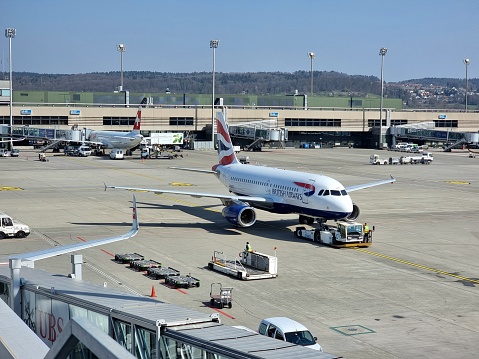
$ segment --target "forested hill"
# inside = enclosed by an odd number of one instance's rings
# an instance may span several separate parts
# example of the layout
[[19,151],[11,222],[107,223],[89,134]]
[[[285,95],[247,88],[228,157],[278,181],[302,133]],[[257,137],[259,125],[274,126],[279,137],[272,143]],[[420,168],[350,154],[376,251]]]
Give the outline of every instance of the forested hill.
[[[311,75],[309,71],[298,71],[293,73],[279,72],[232,73],[215,73],[215,93],[220,94],[244,94],[263,95],[270,94],[285,95],[292,94],[296,92],[309,94],[311,90]],[[110,92],[116,90],[120,84],[120,71],[79,74],[44,74],[21,72],[13,72],[14,90],[19,91],[23,90],[38,91]],[[208,94],[212,92],[212,72],[178,73],[167,73],[143,71],[125,71],[124,76],[124,89],[134,93],[163,93],[169,90],[171,93]],[[355,96],[364,97],[369,94],[380,95],[381,87],[379,78],[374,76],[352,75],[336,72],[314,71],[313,76],[314,95],[329,96]],[[386,97],[407,98],[410,87],[405,87],[406,83],[412,83],[421,85],[425,87],[437,86],[445,88],[465,89],[465,79],[437,78],[424,78],[405,81],[398,83],[385,83],[384,93]],[[479,86],[479,79],[469,79],[469,91],[476,92]],[[8,78],[8,74],[4,73],[0,78]]]
[[[311,93],[311,76],[309,71],[298,71],[293,73],[277,72],[237,73],[215,73],[215,92],[219,94],[277,94],[281,95],[293,94],[296,90],[300,93]],[[120,72],[112,72],[77,74],[44,74],[20,72],[13,72],[14,90],[22,90],[106,92],[114,91],[120,84]],[[212,92],[212,72],[180,73],[167,73],[140,71],[126,71],[124,75],[124,89],[134,92],[155,93],[162,93],[168,90],[172,93],[185,93],[206,94]],[[373,76],[353,76],[336,72],[318,72],[314,71],[314,93],[345,92],[356,95],[371,93],[380,94],[380,80]]]

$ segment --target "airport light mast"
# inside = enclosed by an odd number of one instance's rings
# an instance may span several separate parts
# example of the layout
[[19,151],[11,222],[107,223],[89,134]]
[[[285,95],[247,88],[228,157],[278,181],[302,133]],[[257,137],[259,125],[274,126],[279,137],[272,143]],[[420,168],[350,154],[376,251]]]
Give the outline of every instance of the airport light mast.
[[465,112],[469,111],[468,110],[468,67],[470,63],[470,59],[467,58],[463,60],[466,68],[466,81],[465,98]]
[[9,97],[10,99],[9,105],[10,109],[10,132],[9,130],[10,138],[10,151],[14,150],[13,149],[13,137],[12,139],[13,131],[13,108],[12,110],[13,102],[13,97],[12,74],[12,40],[16,35],[16,29],[14,28],[9,28],[5,29],[5,35],[9,40],[9,81],[10,89],[9,87],[10,95]]
[[126,50],[126,46],[123,44],[118,44],[117,47],[117,51],[121,52],[120,53],[120,86],[119,90],[120,92],[123,91],[123,54]]
[[388,50],[387,48],[383,47],[382,49],[381,47],[379,54],[381,57],[381,88],[380,109],[380,114],[379,118],[380,122],[379,129],[379,149],[382,149],[382,143],[383,139],[382,130],[382,117],[383,107],[384,87],[383,75],[384,73],[383,69],[384,67],[384,58]]
[[311,61],[311,71],[310,69],[311,75],[311,91],[310,95],[312,98],[313,94],[313,60],[315,57],[315,53],[313,52],[309,52],[308,55]]
[[213,147],[215,144],[214,145],[215,136],[215,116],[214,112],[215,102],[215,51],[219,44],[219,40],[211,40],[210,42],[210,46],[213,50],[213,60],[212,81],[212,137]]

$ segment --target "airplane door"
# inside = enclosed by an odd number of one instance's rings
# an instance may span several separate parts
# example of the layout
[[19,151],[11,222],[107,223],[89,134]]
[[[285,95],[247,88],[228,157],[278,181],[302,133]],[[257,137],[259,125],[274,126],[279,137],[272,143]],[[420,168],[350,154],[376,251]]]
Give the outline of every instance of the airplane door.
[[271,194],[271,187],[270,187],[271,185],[270,180],[267,180],[265,187],[265,190],[267,194]]
[[302,202],[305,204],[308,204],[309,197],[313,195],[315,191],[314,182],[316,181],[312,180],[308,180],[308,182],[304,185],[303,190]]

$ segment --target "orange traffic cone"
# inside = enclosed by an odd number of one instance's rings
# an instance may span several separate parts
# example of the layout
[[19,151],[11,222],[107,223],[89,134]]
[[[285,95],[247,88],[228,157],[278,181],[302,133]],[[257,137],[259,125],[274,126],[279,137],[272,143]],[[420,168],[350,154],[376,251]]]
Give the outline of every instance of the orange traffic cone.
[[152,285],[152,288],[150,297],[155,298],[153,297],[157,297],[154,285]]

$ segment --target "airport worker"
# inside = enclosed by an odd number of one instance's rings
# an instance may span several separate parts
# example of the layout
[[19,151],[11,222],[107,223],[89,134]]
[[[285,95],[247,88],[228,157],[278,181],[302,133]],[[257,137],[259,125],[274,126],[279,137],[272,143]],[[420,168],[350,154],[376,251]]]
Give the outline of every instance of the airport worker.
[[250,244],[249,245],[249,241],[248,243],[247,241],[245,251],[250,252],[252,252],[252,248]]
[[369,242],[370,238],[371,232],[367,223],[365,223],[363,228],[365,240],[367,242]]

